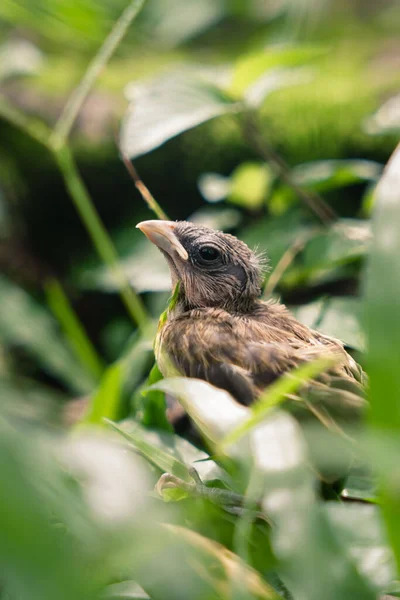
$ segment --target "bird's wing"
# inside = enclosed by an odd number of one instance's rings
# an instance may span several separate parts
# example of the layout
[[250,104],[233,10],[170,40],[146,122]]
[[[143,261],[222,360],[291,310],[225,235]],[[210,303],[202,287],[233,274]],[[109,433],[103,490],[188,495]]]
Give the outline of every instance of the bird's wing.
[[[241,403],[249,404],[257,398],[263,389],[284,373],[304,363],[329,354],[340,355],[337,366],[330,370],[329,376],[323,377],[316,385],[321,395],[335,396],[342,390],[351,395],[351,399],[363,389],[351,373],[357,366],[355,362],[345,351],[341,343],[326,337],[321,343],[299,338],[287,332],[274,332],[270,325],[253,319],[238,319],[220,309],[199,309],[186,313],[166,324],[162,337],[163,350],[180,373],[186,376],[200,378],[228,391]],[[306,330],[312,335],[311,330]]]

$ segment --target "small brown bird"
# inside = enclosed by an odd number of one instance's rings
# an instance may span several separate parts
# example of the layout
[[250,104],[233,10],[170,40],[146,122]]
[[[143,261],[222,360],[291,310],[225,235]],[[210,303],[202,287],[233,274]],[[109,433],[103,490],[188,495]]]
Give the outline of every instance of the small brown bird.
[[163,376],[180,375],[199,378],[228,391],[242,404],[251,404],[266,387],[284,373],[305,362],[331,355],[337,357],[334,366],[307,387],[307,399],[317,403],[321,401],[331,415],[348,417],[357,416],[362,405],[364,377],[362,369],[345,350],[341,342],[309,328],[297,321],[283,305],[275,301],[260,300],[262,277],[262,260],[236,237],[188,222],[176,222],[151,220],[139,223],[137,227],[158,247],[165,257],[171,272],[173,288],[179,283],[177,301],[160,327],[156,344],[156,359]]

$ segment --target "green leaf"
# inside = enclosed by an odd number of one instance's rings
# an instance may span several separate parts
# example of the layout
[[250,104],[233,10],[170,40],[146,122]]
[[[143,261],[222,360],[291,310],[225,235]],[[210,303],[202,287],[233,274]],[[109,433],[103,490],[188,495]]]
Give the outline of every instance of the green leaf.
[[278,562],[277,572],[293,598],[307,598],[307,600],[336,600],[340,598],[349,598],[363,600],[373,600],[376,596],[376,590],[358,571],[356,561],[345,551],[342,539],[327,518],[322,505],[316,497],[314,477],[308,463],[307,447],[299,425],[290,415],[281,411],[273,411],[268,418],[248,431],[259,487],[263,481],[264,490],[262,504],[264,512],[274,523],[271,533],[271,543]]
[[224,438],[231,429],[243,421],[249,414],[249,409],[237,403],[229,393],[217,388],[202,380],[182,377],[173,377],[161,381],[154,385],[153,389],[162,390],[178,398],[185,410],[197,425],[203,435],[211,442],[216,444]]
[[343,544],[345,552],[353,557],[360,573],[368,581],[379,591],[388,589],[395,576],[393,558],[382,524],[379,506],[331,502],[326,504],[325,509],[326,514],[336,534]]
[[162,391],[146,389],[162,379],[163,377],[156,363],[155,363],[151,371],[147,380],[144,384],[142,394],[143,398],[142,407],[142,414],[141,421],[144,426],[168,431],[172,431],[173,429],[166,416],[166,404],[165,395]]
[[237,104],[231,99],[218,87],[206,79],[194,78],[192,73],[172,72],[143,84],[134,84],[132,102],[124,119],[121,131],[121,147],[124,154],[130,158],[134,158],[156,148],[177,135],[215,117],[238,109]]
[[[391,447],[386,445],[392,439],[398,439],[400,431],[400,371],[399,367],[400,323],[398,304],[400,293],[400,274],[398,258],[400,254],[400,238],[398,228],[400,220],[400,147],[398,147],[389,162],[376,191],[376,201],[373,216],[373,239],[370,260],[366,280],[365,314],[368,343],[367,363],[370,380],[370,405],[369,423],[376,440],[378,455],[384,453],[390,455],[388,451]],[[398,484],[393,476],[392,469],[387,469],[384,462],[375,465],[378,470],[382,490],[383,514],[386,523],[388,534],[396,559],[398,571],[400,568],[400,505],[398,499]],[[394,445],[392,451],[398,451]]]
[[270,46],[263,51],[250,54],[239,59],[235,66],[232,81],[229,90],[236,97],[242,97],[249,86],[262,76],[268,70],[285,67],[292,67],[308,63],[325,52],[321,47],[303,46]]
[[33,75],[37,73],[43,65],[43,56],[40,50],[27,39],[17,38],[0,45],[0,81],[11,77]]
[[348,346],[361,351],[365,351],[366,347],[365,336],[361,323],[361,303],[359,299],[355,297],[329,297],[296,307],[292,307],[291,311],[299,321],[311,328],[316,329],[327,335],[334,337],[342,341]]
[[307,244],[302,255],[302,261],[304,268],[314,272],[330,267],[345,264],[360,258],[367,252],[368,246],[371,239],[370,227],[368,222],[354,219],[340,219],[326,232],[322,232],[314,236]]
[[144,374],[146,369],[150,353],[152,353],[152,343],[155,333],[155,323],[150,323],[147,330],[144,334],[138,336],[134,336],[133,340],[123,354],[121,358],[106,369],[101,380],[100,384],[92,397],[90,405],[86,414],[82,421],[83,423],[102,424],[104,418],[113,419],[117,419],[121,418],[123,399],[126,394],[131,394],[133,389],[138,385]]
[[380,175],[382,171],[382,165],[376,162],[367,160],[348,160],[327,160],[315,161],[299,165],[294,167],[291,174],[296,183],[299,185],[313,189],[322,193],[347,186],[364,181],[375,181]]
[[94,378],[99,379],[104,369],[104,365],[102,360],[97,354],[95,349],[73,309],[62,287],[57,280],[53,279],[46,282],[46,290],[48,303],[52,311],[62,326],[72,349],[81,363]]
[[0,336],[6,344],[21,346],[29,354],[36,359],[41,366],[75,392],[84,393],[92,390],[95,386],[95,380],[76,360],[58,331],[57,323],[49,313],[35,300],[23,290],[3,277],[0,277],[0,293],[2,308],[0,312]]
[[244,162],[233,173],[231,177],[229,190],[227,200],[232,203],[246,208],[250,210],[255,210],[260,209],[263,205],[269,192],[274,176],[268,165],[260,163],[250,162]]
[[130,421],[125,425],[118,425],[110,420],[106,420],[107,424],[121,435],[149,461],[164,472],[170,473],[187,481],[191,481],[188,466],[177,457],[173,446],[167,446],[159,441],[156,444],[155,440],[156,434],[152,433],[149,440],[149,433],[137,423]]
[[115,419],[119,417],[120,405],[120,399],[122,390],[123,376],[123,365],[118,362],[107,369],[103,377],[101,384],[91,400],[90,407],[88,413],[84,418],[83,422],[93,424],[101,424],[104,418]]

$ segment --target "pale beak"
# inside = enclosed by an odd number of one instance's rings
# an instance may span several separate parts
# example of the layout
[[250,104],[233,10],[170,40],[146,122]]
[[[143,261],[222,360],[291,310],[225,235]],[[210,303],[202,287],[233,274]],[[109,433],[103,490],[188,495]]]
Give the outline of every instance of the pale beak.
[[138,223],[136,227],[140,229],[152,243],[172,257],[175,251],[184,261],[188,260],[188,253],[179,241],[174,232],[177,225],[177,223],[171,221],[155,220],[149,220]]

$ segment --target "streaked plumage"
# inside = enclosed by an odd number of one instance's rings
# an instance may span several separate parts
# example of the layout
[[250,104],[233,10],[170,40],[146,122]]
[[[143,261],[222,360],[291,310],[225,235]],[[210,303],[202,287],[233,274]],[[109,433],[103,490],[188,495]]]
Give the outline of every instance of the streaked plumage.
[[347,352],[340,341],[310,329],[296,320],[283,305],[273,301],[260,301],[262,274],[262,267],[259,257],[242,242],[233,236],[187,222],[147,221],[138,225],[148,238],[160,248],[170,267],[173,287],[179,282],[179,290],[176,304],[159,330],[156,347],[157,361],[164,376],[180,374],[205,380],[228,391],[241,403],[249,404],[257,398],[264,388],[285,372],[305,362],[324,356],[336,355],[335,366],[308,387],[307,394],[311,398],[316,395],[334,413],[358,414],[363,401],[363,371]]

